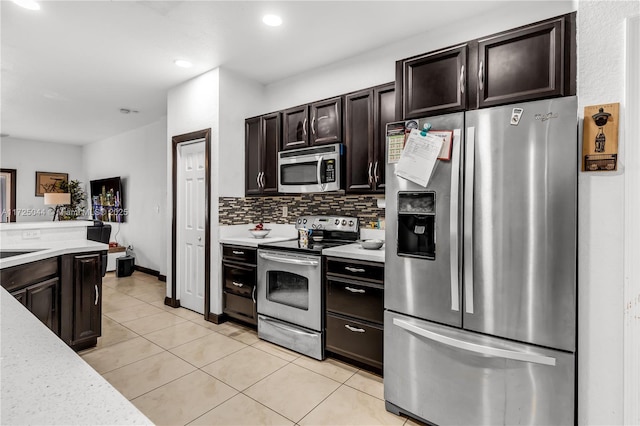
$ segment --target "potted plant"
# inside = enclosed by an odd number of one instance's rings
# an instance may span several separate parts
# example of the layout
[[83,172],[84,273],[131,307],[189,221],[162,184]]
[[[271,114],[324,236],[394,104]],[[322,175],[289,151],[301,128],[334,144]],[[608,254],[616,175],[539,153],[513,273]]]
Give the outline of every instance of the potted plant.
[[73,220],[82,215],[84,208],[84,202],[86,199],[86,193],[78,180],[63,180],[58,182],[57,186],[62,192],[71,193],[71,202],[60,211],[60,220]]

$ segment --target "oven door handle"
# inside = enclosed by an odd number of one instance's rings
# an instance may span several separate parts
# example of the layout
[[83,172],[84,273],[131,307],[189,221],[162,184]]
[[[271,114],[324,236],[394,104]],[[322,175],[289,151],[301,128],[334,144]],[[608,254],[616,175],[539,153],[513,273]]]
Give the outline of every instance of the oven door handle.
[[263,253],[260,253],[259,256],[263,259],[282,263],[298,265],[313,266],[318,266],[320,261],[314,260],[307,260],[290,258],[275,256]]
[[266,317],[262,316],[261,315],[260,319],[265,322],[269,323],[275,327],[291,332],[298,334],[309,336],[316,336],[316,334],[303,331],[299,329],[291,327],[288,326],[279,321],[276,321]]

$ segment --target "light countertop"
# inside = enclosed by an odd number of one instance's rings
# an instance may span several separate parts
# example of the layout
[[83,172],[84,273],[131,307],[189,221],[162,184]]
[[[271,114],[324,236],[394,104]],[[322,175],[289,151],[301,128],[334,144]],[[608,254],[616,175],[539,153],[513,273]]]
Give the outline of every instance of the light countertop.
[[384,263],[385,259],[385,244],[380,249],[374,250],[364,249],[357,243],[344,245],[330,248],[322,250],[322,254],[328,256],[361,260],[379,262]]
[[265,228],[272,230],[267,237],[261,239],[253,237],[248,230],[254,227],[255,224],[232,225],[222,226],[220,228],[219,242],[225,244],[233,244],[250,247],[256,247],[260,244],[292,240],[297,238],[297,232],[294,225],[278,224],[265,223]]
[[2,385],[1,390],[2,408],[0,424],[95,425],[152,425],[151,421],[80,357],[3,288],[0,288],[1,330],[2,337],[1,356],[2,360],[1,367]]
[[20,265],[65,254],[108,250],[108,245],[101,243],[84,239],[84,240],[55,241],[43,241],[37,240],[6,244],[4,241],[0,243],[0,250],[7,251],[39,250],[24,254],[0,259],[0,269]]

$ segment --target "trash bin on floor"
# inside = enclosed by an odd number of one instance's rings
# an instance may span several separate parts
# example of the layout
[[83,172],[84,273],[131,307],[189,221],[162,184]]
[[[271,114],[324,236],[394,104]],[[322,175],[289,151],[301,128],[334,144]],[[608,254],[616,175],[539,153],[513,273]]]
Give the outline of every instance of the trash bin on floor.
[[124,256],[116,259],[116,277],[122,277],[131,276],[134,270],[135,260],[134,256]]

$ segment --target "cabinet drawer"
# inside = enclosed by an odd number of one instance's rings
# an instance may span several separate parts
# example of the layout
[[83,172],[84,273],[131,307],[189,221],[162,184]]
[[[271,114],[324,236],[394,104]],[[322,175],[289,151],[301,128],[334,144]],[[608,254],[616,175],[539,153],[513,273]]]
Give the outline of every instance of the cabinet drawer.
[[257,324],[257,315],[256,306],[251,297],[248,298],[236,295],[225,291],[223,294],[224,298],[224,313],[230,316],[255,325]]
[[58,257],[47,259],[5,269],[0,271],[0,280],[4,288],[10,292],[34,283],[40,282],[58,275]]
[[367,324],[354,320],[327,314],[326,329],[326,349],[330,351],[353,359],[367,364],[382,370],[383,356],[383,328],[371,324]]
[[254,265],[256,264],[256,256],[257,250],[253,248],[249,248],[241,246],[223,245],[223,260],[231,260],[237,262],[246,263]]
[[223,271],[224,291],[247,297],[251,297],[256,281],[256,271],[255,267],[232,264],[223,261]]
[[384,291],[382,286],[368,285],[359,284],[355,281],[347,280],[334,279],[327,277],[326,309],[333,312],[366,320],[379,323],[383,323],[384,303]]
[[340,259],[332,258],[328,258],[326,264],[326,273],[331,274],[338,275],[350,278],[361,279],[378,283],[382,283],[384,279],[384,264],[353,260]]

